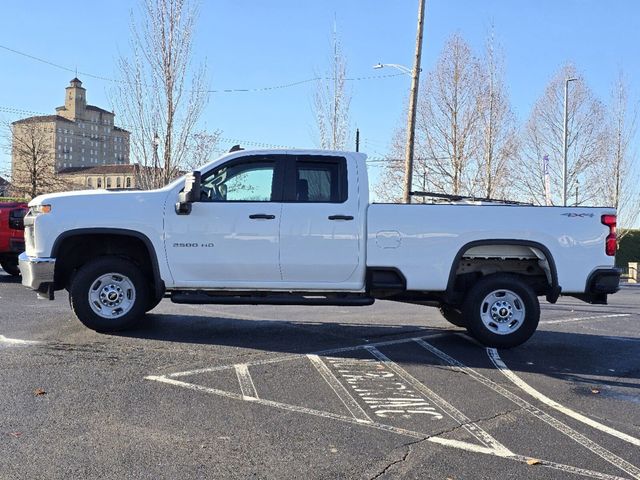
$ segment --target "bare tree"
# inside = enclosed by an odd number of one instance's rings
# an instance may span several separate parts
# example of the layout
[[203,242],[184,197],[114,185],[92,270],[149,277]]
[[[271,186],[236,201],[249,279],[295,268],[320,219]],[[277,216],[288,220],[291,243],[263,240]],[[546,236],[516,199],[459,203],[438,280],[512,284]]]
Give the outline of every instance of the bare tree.
[[[413,181],[413,189],[452,194],[474,194],[477,188],[479,141],[481,78],[478,61],[465,41],[457,33],[449,39],[440,55],[435,70],[427,74],[425,83],[418,103]],[[401,139],[404,134],[403,127],[396,132],[389,160],[385,167],[376,191],[383,199],[394,201],[402,187],[399,171],[404,165],[396,160],[402,158],[403,149]]]
[[477,181],[480,193],[487,198],[506,198],[510,192],[512,185],[512,177],[513,160],[518,148],[516,124],[504,82],[504,64],[502,51],[496,43],[492,31],[488,37],[485,47],[485,52],[480,64],[480,90],[478,94],[479,117],[478,134],[480,135],[478,157],[479,165]]
[[188,160],[185,164],[188,170],[193,170],[206,163],[212,160],[212,157],[217,150],[221,133],[219,130],[211,132],[204,130],[194,133],[190,145],[191,150],[188,156]]
[[[133,156],[144,166],[140,185],[144,188],[160,187],[171,181],[188,165],[199,162],[192,157],[198,149],[193,144],[203,140],[195,135],[198,121],[209,98],[206,82],[206,66],[192,67],[193,36],[198,10],[192,0],[141,0],[141,18],[137,23],[133,13],[131,23],[130,56],[121,56],[118,62],[121,80],[113,93],[113,101],[124,124],[129,125],[132,131],[130,143]],[[215,133],[210,139],[217,140]]]
[[448,41],[433,73],[428,75],[425,93],[422,97],[417,124],[418,134],[421,138],[420,144],[427,180],[437,192],[456,194],[473,194],[477,163],[478,143],[477,135],[480,117],[479,112],[479,91],[480,79],[478,62],[467,43],[456,33]]
[[568,196],[576,199],[572,202],[579,205],[593,203],[596,199],[599,191],[596,176],[597,166],[603,155],[604,123],[605,118],[603,105],[593,95],[586,82],[571,64],[560,69],[548,85],[543,95],[535,104],[523,133],[523,148],[518,171],[518,182],[521,198],[545,205],[545,179],[543,163],[543,156],[548,155],[551,192],[551,203],[557,205],[561,203],[563,187],[562,169],[563,159],[563,122],[564,84],[566,78],[578,78],[577,82],[572,82],[568,99],[568,163],[567,174]]
[[346,147],[350,132],[350,112],[351,94],[347,91],[346,80],[347,64],[337,32],[335,28],[332,39],[333,49],[330,69],[325,77],[318,81],[317,89],[315,93],[313,106],[319,138],[320,147],[324,149],[337,150],[342,150]]
[[618,225],[622,227],[620,236],[624,235],[624,228],[632,227],[637,219],[640,212],[640,193],[638,187],[638,175],[636,169],[637,152],[633,149],[632,142],[635,137],[637,129],[638,110],[637,105],[631,105],[628,96],[628,84],[622,72],[620,72],[612,89],[607,113],[608,117],[605,146],[606,154],[598,165],[597,177],[601,191],[599,199],[604,205],[616,207],[618,214]]
[[56,175],[55,163],[54,136],[54,124],[50,122],[37,122],[38,116],[26,119],[14,122],[4,126],[11,141],[12,163],[11,175],[12,185],[12,195],[33,198],[41,194],[64,190],[73,189],[73,185]]
[[[382,166],[378,180],[373,186],[373,191],[377,200],[392,203],[403,203],[404,169],[404,156],[406,137],[406,122],[403,122],[401,127],[396,129],[391,143],[390,154],[386,156],[385,160]],[[419,181],[424,178],[424,171],[422,159],[415,155],[414,160],[413,183],[416,190],[426,191],[426,188]],[[418,141],[415,148],[416,155],[419,151]],[[419,198],[415,201],[420,202]]]

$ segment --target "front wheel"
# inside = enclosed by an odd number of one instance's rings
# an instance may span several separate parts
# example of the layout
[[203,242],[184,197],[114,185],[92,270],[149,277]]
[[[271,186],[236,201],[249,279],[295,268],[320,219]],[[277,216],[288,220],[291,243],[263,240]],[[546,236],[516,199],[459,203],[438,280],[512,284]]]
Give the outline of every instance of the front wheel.
[[468,322],[467,329],[471,335],[486,346],[500,348],[509,348],[517,346],[528,340],[534,333],[538,325],[540,313],[540,308],[538,300],[533,290],[519,276],[507,274],[495,274],[480,279],[473,287],[467,297],[463,306],[463,315]]
[[70,289],[70,300],[71,306],[77,318],[87,327],[98,332],[120,331],[131,327],[142,317],[149,302],[148,297],[148,284],[140,268],[130,261],[117,257],[100,257],[89,262],[80,268],[73,278]]
[[164,294],[159,297],[159,298],[152,295],[149,295],[149,300],[145,310],[147,313],[157,307],[164,298]]

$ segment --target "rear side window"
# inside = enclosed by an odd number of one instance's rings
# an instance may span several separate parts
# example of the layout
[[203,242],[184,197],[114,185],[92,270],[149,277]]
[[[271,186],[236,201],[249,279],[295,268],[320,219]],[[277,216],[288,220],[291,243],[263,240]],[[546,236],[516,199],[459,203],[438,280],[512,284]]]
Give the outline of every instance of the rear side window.
[[300,202],[323,203],[341,203],[347,200],[346,164],[345,160],[340,158],[333,159],[329,158],[327,160],[317,161],[298,160],[296,164],[295,187],[295,201]]

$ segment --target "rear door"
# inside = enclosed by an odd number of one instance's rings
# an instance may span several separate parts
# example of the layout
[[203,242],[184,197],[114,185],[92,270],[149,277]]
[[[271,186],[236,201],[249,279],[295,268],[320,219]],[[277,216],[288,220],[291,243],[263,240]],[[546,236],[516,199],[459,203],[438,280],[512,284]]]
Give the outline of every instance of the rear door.
[[358,200],[357,174],[349,175],[349,168],[356,168],[355,163],[349,166],[346,158],[338,156],[308,155],[297,155],[295,160],[286,162],[285,192],[280,229],[280,263],[283,282],[297,282],[299,289],[351,289],[361,287],[363,274],[361,264],[364,260],[361,253],[362,221]]

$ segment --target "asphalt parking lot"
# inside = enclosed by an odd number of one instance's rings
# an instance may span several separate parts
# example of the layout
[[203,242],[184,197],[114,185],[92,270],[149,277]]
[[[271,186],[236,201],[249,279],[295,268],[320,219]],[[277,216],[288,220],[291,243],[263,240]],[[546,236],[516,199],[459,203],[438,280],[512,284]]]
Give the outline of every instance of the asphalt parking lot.
[[565,297],[555,305],[544,304],[540,329],[527,344],[512,350],[486,349],[469,340],[460,329],[447,324],[435,309],[380,301],[371,307],[231,307],[175,305],[165,299],[136,330],[122,335],[100,335],[83,327],[71,314],[65,292],[59,292],[55,302],[37,301],[34,294],[0,271],[0,478],[150,478],[359,478],[473,479],[482,478],[640,478],[640,288],[624,288],[605,306],[593,306]]

